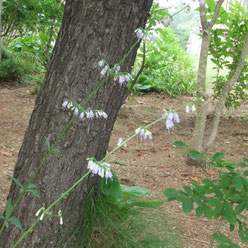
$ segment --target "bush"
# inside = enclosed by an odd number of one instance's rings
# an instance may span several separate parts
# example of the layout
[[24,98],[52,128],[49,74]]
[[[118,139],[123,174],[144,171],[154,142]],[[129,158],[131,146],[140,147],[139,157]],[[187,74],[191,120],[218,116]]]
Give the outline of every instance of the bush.
[[[196,71],[193,62],[186,52],[182,49],[171,30],[159,29],[158,28],[159,36],[155,38],[155,44],[151,43],[147,43],[146,48],[146,55],[145,68],[134,87],[134,91],[140,90],[145,91],[163,91],[167,92],[171,96],[180,95],[182,94],[193,93],[195,88],[196,75]],[[142,45],[141,52],[137,56],[135,68],[139,68],[143,55],[142,53],[143,49]]]
[[1,82],[5,81],[14,81],[18,83],[22,81],[24,81],[24,77],[30,74],[35,73],[39,73],[43,71],[44,70],[36,56],[28,52],[15,52],[9,48],[3,46],[2,49],[2,60],[0,64],[0,80]]

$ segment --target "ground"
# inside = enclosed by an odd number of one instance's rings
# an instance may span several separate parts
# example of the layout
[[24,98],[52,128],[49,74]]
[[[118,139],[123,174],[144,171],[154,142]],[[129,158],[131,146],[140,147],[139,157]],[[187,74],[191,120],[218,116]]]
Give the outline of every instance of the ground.
[[[127,100],[120,110],[112,135],[108,151],[111,151],[116,145],[119,138],[125,138],[132,135],[137,127],[146,125],[160,117],[164,110],[171,108],[178,111],[181,122],[170,132],[166,131],[164,121],[159,122],[149,129],[153,134],[153,142],[141,142],[135,138],[127,143],[127,147],[121,148],[109,158],[114,170],[117,174],[123,184],[140,186],[149,189],[152,194],[159,198],[164,196],[160,193],[168,187],[182,188],[183,184],[190,185],[191,180],[198,181],[203,178],[210,178],[215,177],[215,171],[211,168],[202,169],[186,165],[186,159],[185,155],[179,154],[177,149],[172,145],[174,141],[181,140],[188,144],[190,144],[194,123],[194,113],[187,114],[185,111],[185,105],[194,99],[190,96],[185,96],[174,98],[169,98],[166,94],[151,93],[141,96],[136,96]],[[0,213],[4,210],[7,195],[11,181],[7,176],[12,174],[25,131],[28,125],[30,116],[35,102],[35,96],[31,94],[31,90],[30,86],[18,87],[3,85],[0,88],[0,143]],[[217,152],[227,152],[226,158],[229,160],[237,161],[244,157],[248,157],[248,152],[246,139],[248,138],[248,101],[237,111],[233,111],[225,112],[224,116],[221,120],[220,126],[217,138],[214,145],[211,149],[212,153]],[[196,218],[193,212],[187,215],[183,214],[181,204],[174,202],[164,203],[164,206],[176,219],[180,221],[185,232],[181,233],[183,237],[185,247],[191,248],[208,247],[212,234],[216,227],[217,221],[210,221],[203,217]],[[223,225],[220,230],[238,243],[237,235],[234,233],[228,234],[228,225]],[[123,165],[118,164],[118,160],[123,160]],[[241,243],[241,247],[245,247]]]

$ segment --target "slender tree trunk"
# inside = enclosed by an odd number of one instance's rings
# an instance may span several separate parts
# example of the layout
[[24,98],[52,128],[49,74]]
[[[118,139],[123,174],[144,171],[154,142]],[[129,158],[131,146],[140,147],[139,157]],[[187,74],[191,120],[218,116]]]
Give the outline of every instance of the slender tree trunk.
[[208,96],[206,93],[206,77],[207,61],[209,49],[211,31],[215,22],[216,22],[221,6],[224,0],[219,0],[216,5],[213,15],[212,19],[208,22],[206,14],[205,4],[200,4],[200,18],[203,32],[202,37],[202,43],[199,64],[197,82],[196,90],[197,102],[197,112],[195,126],[193,134],[192,143],[193,148],[199,152],[203,152],[203,146],[206,123],[206,119],[208,102]]
[[206,151],[213,143],[216,137],[220,120],[220,118],[222,114],[228,94],[233,87],[234,85],[237,81],[243,69],[246,57],[248,53],[248,37],[247,35],[242,51],[237,67],[231,79],[226,82],[222,90],[222,92],[221,96],[218,101],[214,112],[214,116],[211,124],[210,133],[205,143],[204,142],[203,150]]
[[[46,153],[45,136],[53,144],[59,134],[74,115],[61,107],[62,102],[67,99],[80,103],[96,88],[100,80],[100,69],[97,65],[97,61],[104,58],[112,66],[120,61],[137,39],[134,31],[139,27],[144,27],[153,0],[135,0],[131,1],[113,0],[104,1],[98,0],[66,0],[63,22],[43,85],[37,98],[28,129],[25,135],[24,139],[15,168],[14,177],[19,179],[24,185],[32,175]],[[87,163],[86,158],[93,157],[100,160],[105,154],[114,122],[126,91],[125,87],[110,79],[97,93],[89,103],[87,107],[94,109],[103,109],[110,117],[106,120],[98,119],[81,121],[77,118],[71,127],[62,139],[58,146],[63,156],[51,156],[34,181],[41,196],[41,200],[30,194],[25,195],[13,215],[19,218],[25,231],[36,218],[35,214],[42,206],[46,207],[50,204],[64,192],[87,171]],[[45,216],[43,221],[39,222],[35,228],[23,241],[19,247],[30,247],[31,243],[36,243],[31,247],[42,248],[50,248],[57,247],[57,243],[62,237],[62,232],[74,227],[80,220],[81,214],[84,210],[84,205],[91,176],[87,180],[82,182],[74,191],[53,208],[53,213],[57,214],[59,210],[62,210],[64,225],[60,226],[58,218]],[[0,241],[1,248],[9,248],[19,239],[21,232],[11,224],[9,229],[5,229]],[[121,66],[121,71],[130,71],[135,59],[137,46]],[[8,197],[15,201],[18,196],[19,187],[13,183]]]

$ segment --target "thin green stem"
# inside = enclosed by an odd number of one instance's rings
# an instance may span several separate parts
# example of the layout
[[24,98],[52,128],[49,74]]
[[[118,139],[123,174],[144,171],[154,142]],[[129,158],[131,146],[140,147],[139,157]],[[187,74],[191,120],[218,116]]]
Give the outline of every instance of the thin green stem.
[[[134,134],[121,143],[121,144],[108,153],[101,161],[102,162],[106,160],[106,158],[107,158],[117,150],[125,144],[130,140],[136,136],[140,134],[138,133],[134,133]],[[144,125],[144,129],[145,127],[146,129],[160,121],[166,118],[162,117],[145,126]]]
[[[48,211],[62,199],[72,191],[83,179],[89,175],[91,171],[90,170],[83,176],[72,186],[56,200],[45,210],[44,210],[43,214],[45,215]],[[36,225],[40,220],[41,216],[39,218],[38,217],[29,228],[19,239],[11,248],[15,248],[28,234]]]

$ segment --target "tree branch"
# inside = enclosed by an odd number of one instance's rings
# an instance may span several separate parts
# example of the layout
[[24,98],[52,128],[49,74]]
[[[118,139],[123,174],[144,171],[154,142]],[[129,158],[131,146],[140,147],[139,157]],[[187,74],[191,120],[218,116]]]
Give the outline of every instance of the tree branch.
[[2,34],[2,37],[6,36],[8,33],[13,23],[16,12],[18,8],[24,0],[20,0],[20,2],[16,5],[13,13],[8,27],[4,34]]
[[211,30],[216,21],[217,20],[220,9],[224,1],[225,0],[219,0],[216,5],[216,7],[212,18],[209,24],[210,24],[210,25]]

